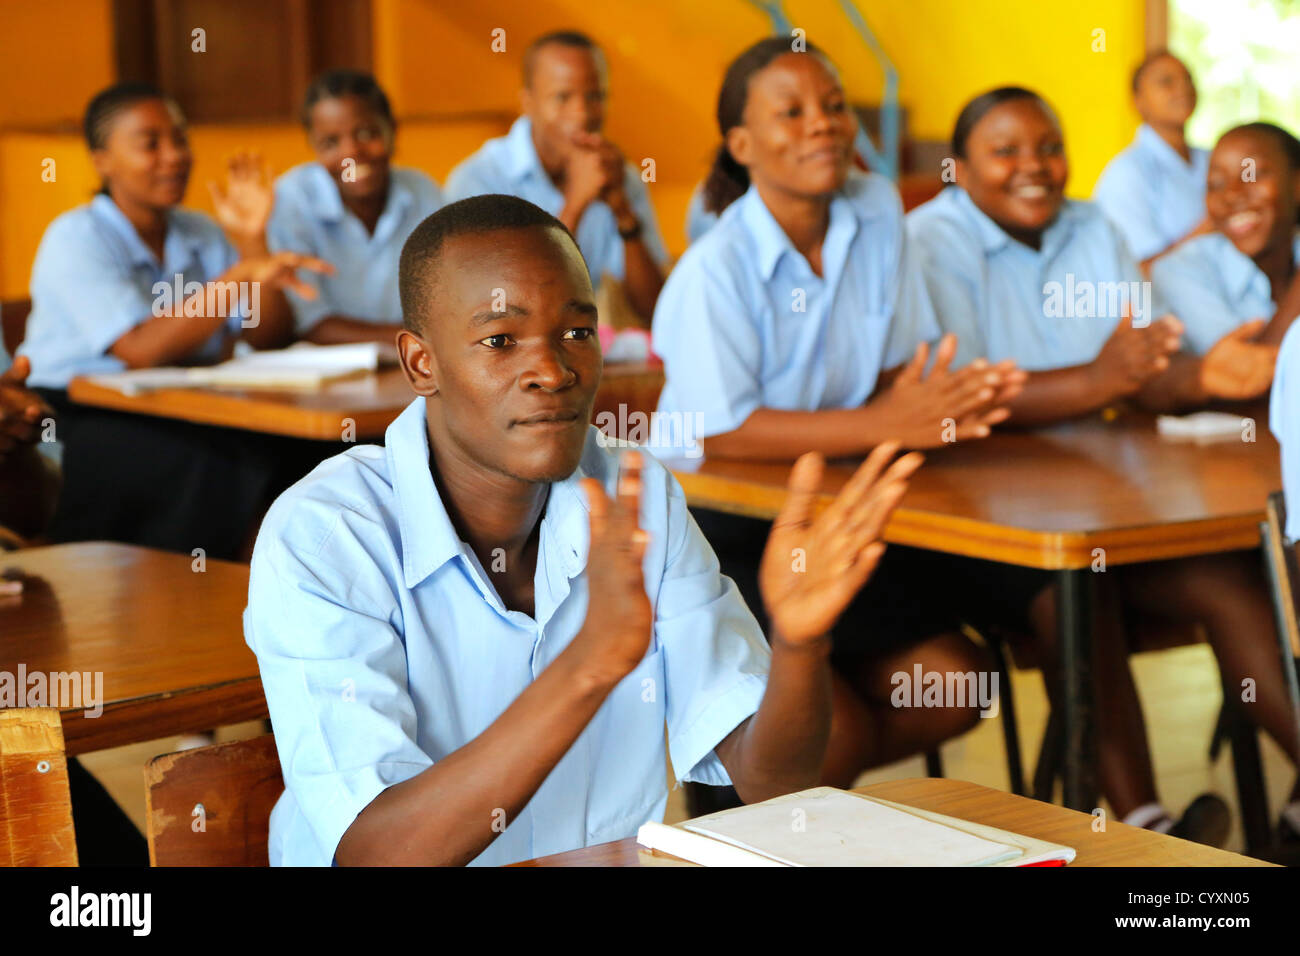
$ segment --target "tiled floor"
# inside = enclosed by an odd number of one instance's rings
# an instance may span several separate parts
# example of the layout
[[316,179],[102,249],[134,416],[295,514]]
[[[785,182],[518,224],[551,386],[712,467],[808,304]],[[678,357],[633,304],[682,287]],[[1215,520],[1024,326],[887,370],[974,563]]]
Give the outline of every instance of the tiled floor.
[[[1216,762],[1210,763],[1207,749],[1221,699],[1217,669],[1208,645],[1196,645],[1134,656],[1133,663],[1146,714],[1157,778],[1163,800],[1175,814],[1196,795],[1207,790],[1220,794],[1234,809],[1234,828],[1226,848],[1239,850],[1244,845],[1239,824],[1235,821],[1236,797],[1230,754],[1225,746]],[[151,757],[174,750],[176,737],[93,754],[82,758],[86,766],[101,780],[142,829],[145,823],[142,767]],[[999,718],[990,718],[969,733],[947,744],[942,752],[945,775],[1003,789],[1009,787]],[[1031,774],[1048,711],[1041,677],[1036,671],[1019,671],[1012,675],[1026,774]],[[1274,817],[1295,780],[1295,769],[1268,737],[1261,738],[1271,813]],[[861,783],[925,775],[922,757],[917,757],[862,775]],[[222,728],[217,739],[225,741],[262,733],[260,722]],[[674,789],[670,794],[666,819],[671,823],[687,818],[683,791]]]

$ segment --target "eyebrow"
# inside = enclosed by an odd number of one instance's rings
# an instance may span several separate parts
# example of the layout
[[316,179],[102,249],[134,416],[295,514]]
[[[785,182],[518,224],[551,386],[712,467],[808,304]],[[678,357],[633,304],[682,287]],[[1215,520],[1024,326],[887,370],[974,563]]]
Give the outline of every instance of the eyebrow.
[[[494,320],[498,320],[508,316],[526,316],[530,314],[527,309],[518,305],[508,304],[503,311],[495,311],[489,310],[478,312],[471,316],[472,327],[477,328]],[[577,299],[570,299],[564,306],[564,311],[575,311],[585,316],[595,317],[598,313],[597,307],[592,303]]]

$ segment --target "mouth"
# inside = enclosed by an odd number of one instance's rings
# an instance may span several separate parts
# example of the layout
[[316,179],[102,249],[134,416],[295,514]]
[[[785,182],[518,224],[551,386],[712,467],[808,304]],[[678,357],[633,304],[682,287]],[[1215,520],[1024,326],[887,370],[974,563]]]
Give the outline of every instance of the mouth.
[[536,413],[530,416],[512,422],[511,427],[520,426],[535,430],[563,430],[571,427],[580,422],[579,411],[571,409],[563,409]]
[[1223,225],[1223,232],[1231,237],[1240,237],[1247,236],[1258,228],[1263,223],[1263,217],[1257,210],[1244,210],[1232,214],[1225,219]]
[[810,163],[839,162],[846,152],[842,147],[836,146],[828,146],[808,153],[801,157],[801,162]]
[[1042,184],[1027,184],[1009,188],[1010,194],[1015,198],[1030,202],[1040,202],[1049,199],[1053,191],[1049,186]]

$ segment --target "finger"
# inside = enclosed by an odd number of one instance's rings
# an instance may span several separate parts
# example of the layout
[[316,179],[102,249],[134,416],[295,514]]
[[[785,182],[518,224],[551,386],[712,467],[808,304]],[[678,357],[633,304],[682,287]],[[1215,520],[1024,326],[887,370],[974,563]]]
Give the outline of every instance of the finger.
[[900,443],[890,442],[875,449],[836,498],[824,517],[824,525],[830,529],[850,530],[862,520],[876,499],[895,485],[905,482],[924,460],[924,455],[914,452],[893,461]]
[[300,297],[310,301],[317,299],[319,295],[318,290],[312,285],[297,278],[290,273],[278,279],[275,283],[278,287],[291,291]]
[[225,189],[215,182],[207,181],[207,187],[211,196],[214,206],[219,208],[224,204],[226,197]]
[[[855,506],[845,523],[852,535],[865,535],[872,537],[879,535],[889,515],[906,492],[910,479],[923,462],[925,457],[917,453],[911,453],[895,461],[872,487],[870,494],[863,497]],[[866,542],[863,538],[855,545],[860,549]]]
[[930,374],[930,378],[946,375],[957,350],[958,342],[956,335],[951,332],[942,337],[935,353],[935,361]]
[[271,255],[268,260],[280,266],[296,269],[304,269],[322,274],[333,275],[336,271],[335,266],[326,260],[307,254],[290,251],[281,251]]
[[644,544],[645,534],[640,528],[640,505],[643,487],[643,459],[638,451],[625,451],[620,456],[619,468],[616,483],[616,495],[611,516],[611,524],[625,540],[634,544]]
[[821,489],[825,465],[824,457],[818,452],[810,452],[801,456],[795,463],[788,478],[786,498],[772,528],[773,533],[795,528],[806,528],[811,522],[816,502]]
[[918,345],[913,357],[898,375],[895,380],[896,385],[912,384],[920,381],[929,353],[928,343],[923,342]]
[[1248,342],[1263,332],[1267,324],[1265,319],[1255,319],[1247,322],[1225,335],[1223,339],[1231,339],[1239,341]]
[[584,478],[579,482],[586,498],[589,514],[589,524],[593,546],[599,536],[603,534],[607,526],[610,507],[610,501],[599,481],[591,478]]
[[15,357],[10,367],[0,374],[0,383],[22,386],[30,373],[30,359],[25,354]]

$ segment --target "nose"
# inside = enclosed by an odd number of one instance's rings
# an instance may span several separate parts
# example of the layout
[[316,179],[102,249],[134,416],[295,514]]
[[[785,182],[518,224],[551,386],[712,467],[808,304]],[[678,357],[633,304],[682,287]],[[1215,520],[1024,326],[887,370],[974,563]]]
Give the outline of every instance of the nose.
[[561,391],[577,383],[577,374],[567,363],[561,350],[553,346],[541,346],[532,352],[527,369],[520,378],[520,387],[524,389],[536,389],[550,392]]

